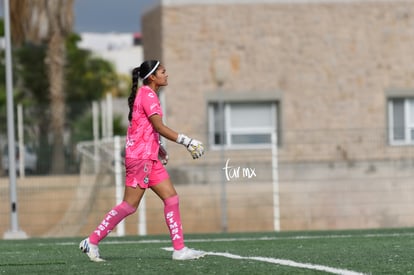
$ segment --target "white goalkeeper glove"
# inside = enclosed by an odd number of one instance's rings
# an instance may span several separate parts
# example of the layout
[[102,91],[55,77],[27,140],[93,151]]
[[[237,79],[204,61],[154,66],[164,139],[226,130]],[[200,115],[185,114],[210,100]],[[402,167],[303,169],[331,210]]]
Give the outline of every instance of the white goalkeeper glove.
[[168,153],[163,144],[160,141],[160,145],[158,155],[159,160],[161,161],[163,165],[167,165],[168,161],[169,158]]
[[177,139],[176,142],[185,146],[190,153],[194,160],[195,159],[200,158],[204,153],[204,149],[203,144],[199,141],[188,137],[182,134],[179,134]]

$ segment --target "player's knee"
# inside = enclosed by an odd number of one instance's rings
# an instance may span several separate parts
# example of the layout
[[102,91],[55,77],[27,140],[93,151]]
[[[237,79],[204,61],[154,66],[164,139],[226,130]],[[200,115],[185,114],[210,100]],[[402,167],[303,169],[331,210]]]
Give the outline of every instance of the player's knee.
[[175,195],[166,199],[164,199],[164,202],[165,206],[178,205],[179,203],[179,196],[177,195]]
[[130,215],[136,212],[137,208],[138,207],[135,207],[124,201],[121,204],[122,209],[129,215]]

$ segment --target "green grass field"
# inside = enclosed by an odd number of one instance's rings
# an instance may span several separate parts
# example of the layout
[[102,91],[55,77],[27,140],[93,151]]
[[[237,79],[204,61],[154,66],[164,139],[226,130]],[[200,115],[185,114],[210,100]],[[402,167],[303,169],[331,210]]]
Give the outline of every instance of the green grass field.
[[208,255],[202,259],[190,261],[171,261],[171,252],[164,249],[171,246],[168,236],[126,237],[109,237],[100,244],[101,256],[108,261],[104,263],[90,262],[86,255],[80,252],[78,244],[82,238],[10,240],[0,240],[0,274],[134,274],[350,274],[414,274],[414,228],[401,229],[342,231],[322,231],[267,233],[225,234],[212,234],[186,235],[186,246],[206,251]]

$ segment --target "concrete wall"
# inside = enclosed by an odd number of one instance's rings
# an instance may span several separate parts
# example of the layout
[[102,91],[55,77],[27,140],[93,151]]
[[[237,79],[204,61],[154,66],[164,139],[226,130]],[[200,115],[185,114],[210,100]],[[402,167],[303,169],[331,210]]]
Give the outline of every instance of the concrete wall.
[[[358,136],[363,140],[378,136],[384,149],[375,157],[388,157],[395,149],[387,147],[387,91],[395,89],[409,90],[409,94],[414,95],[414,68],[412,64],[414,35],[411,27],[414,23],[414,6],[411,1],[299,1],[291,3],[287,1],[243,1],[241,5],[234,1],[229,4],[219,4],[214,1],[205,1],[199,5],[196,1],[166,2],[148,12],[143,18],[144,48],[145,58],[159,57],[166,65],[169,75],[169,86],[164,89],[167,107],[167,121],[170,126],[207,141],[207,99],[218,92],[217,74],[225,78],[221,90],[228,98],[239,99],[251,94],[256,96],[272,94],[280,101],[282,138],[286,145],[290,143],[289,131],[315,131],[336,129],[361,130]],[[314,151],[322,151],[325,155],[335,152],[337,145],[351,152],[362,150],[359,144],[342,146],[347,143],[347,137],[338,135],[335,139],[335,143],[317,148],[311,145],[293,146],[281,146],[281,154],[290,159],[321,159]]]
[[[99,182],[93,192],[86,196],[90,192],[86,190],[95,183],[91,180],[88,186],[83,186],[79,177],[75,176],[63,177],[29,177],[18,181],[18,211],[20,228],[31,237],[87,236],[100,223],[104,216],[115,204],[115,188],[112,180]],[[232,232],[257,231],[267,231],[272,230],[272,200],[270,184],[261,184],[254,187],[255,193],[248,191],[253,188],[246,184],[228,184],[228,230]],[[180,196],[181,211],[185,232],[189,233],[202,232],[218,232],[222,231],[221,216],[221,205],[220,186],[216,184],[210,185],[178,185],[177,190]],[[146,195],[146,214],[148,234],[169,234],[163,216],[163,204],[153,192],[149,191]],[[0,235],[10,229],[10,211],[8,195],[8,180],[0,177],[0,221]],[[138,212],[126,219],[126,235],[138,235]]]
[[[143,19],[145,58],[156,56],[166,65],[169,76],[169,86],[164,89],[167,123],[172,128],[204,141],[208,140],[207,104],[220,95],[228,100],[249,101],[256,99],[277,101],[280,115],[278,160],[280,167],[281,229],[332,229],[400,226],[412,226],[411,208],[412,200],[408,194],[412,191],[414,146],[389,146],[388,141],[388,120],[387,101],[390,96],[414,97],[414,52],[411,47],[414,43],[414,2],[405,0],[385,1],[346,0],[340,1],[286,1],[282,0],[254,1],[209,1],[183,0],[179,1],[160,1],[160,5],[149,11]],[[180,146],[170,145],[170,153],[178,159],[170,167],[180,179],[195,179],[202,182],[220,182],[216,173],[200,173],[206,166],[222,168],[227,157],[233,159],[239,167],[244,165],[246,157],[252,163],[259,159],[270,166],[272,160],[269,150],[226,150],[224,158],[207,144],[207,153],[204,159],[194,163]],[[184,168],[191,163],[192,169]],[[222,86],[217,82],[223,80]]]

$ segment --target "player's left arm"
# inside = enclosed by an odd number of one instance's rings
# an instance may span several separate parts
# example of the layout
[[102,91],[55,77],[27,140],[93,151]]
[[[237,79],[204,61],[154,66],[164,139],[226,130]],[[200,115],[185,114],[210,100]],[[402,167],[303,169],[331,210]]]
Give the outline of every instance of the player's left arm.
[[201,157],[204,153],[204,148],[203,144],[199,141],[195,139],[190,138],[183,134],[179,134],[164,124],[160,115],[155,113],[149,117],[150,120],[154,128],[159,134],[168,139],[172,141],[176,142],[185,146],[190,153],[194,160],[195,159]]
[[162,118],[159,114],[154,114],[149,117],[149,118],[154,128],[159,134],[168,139],[172,141],[176,142],[177,139],[179,134],[167,126],[163,123]]

